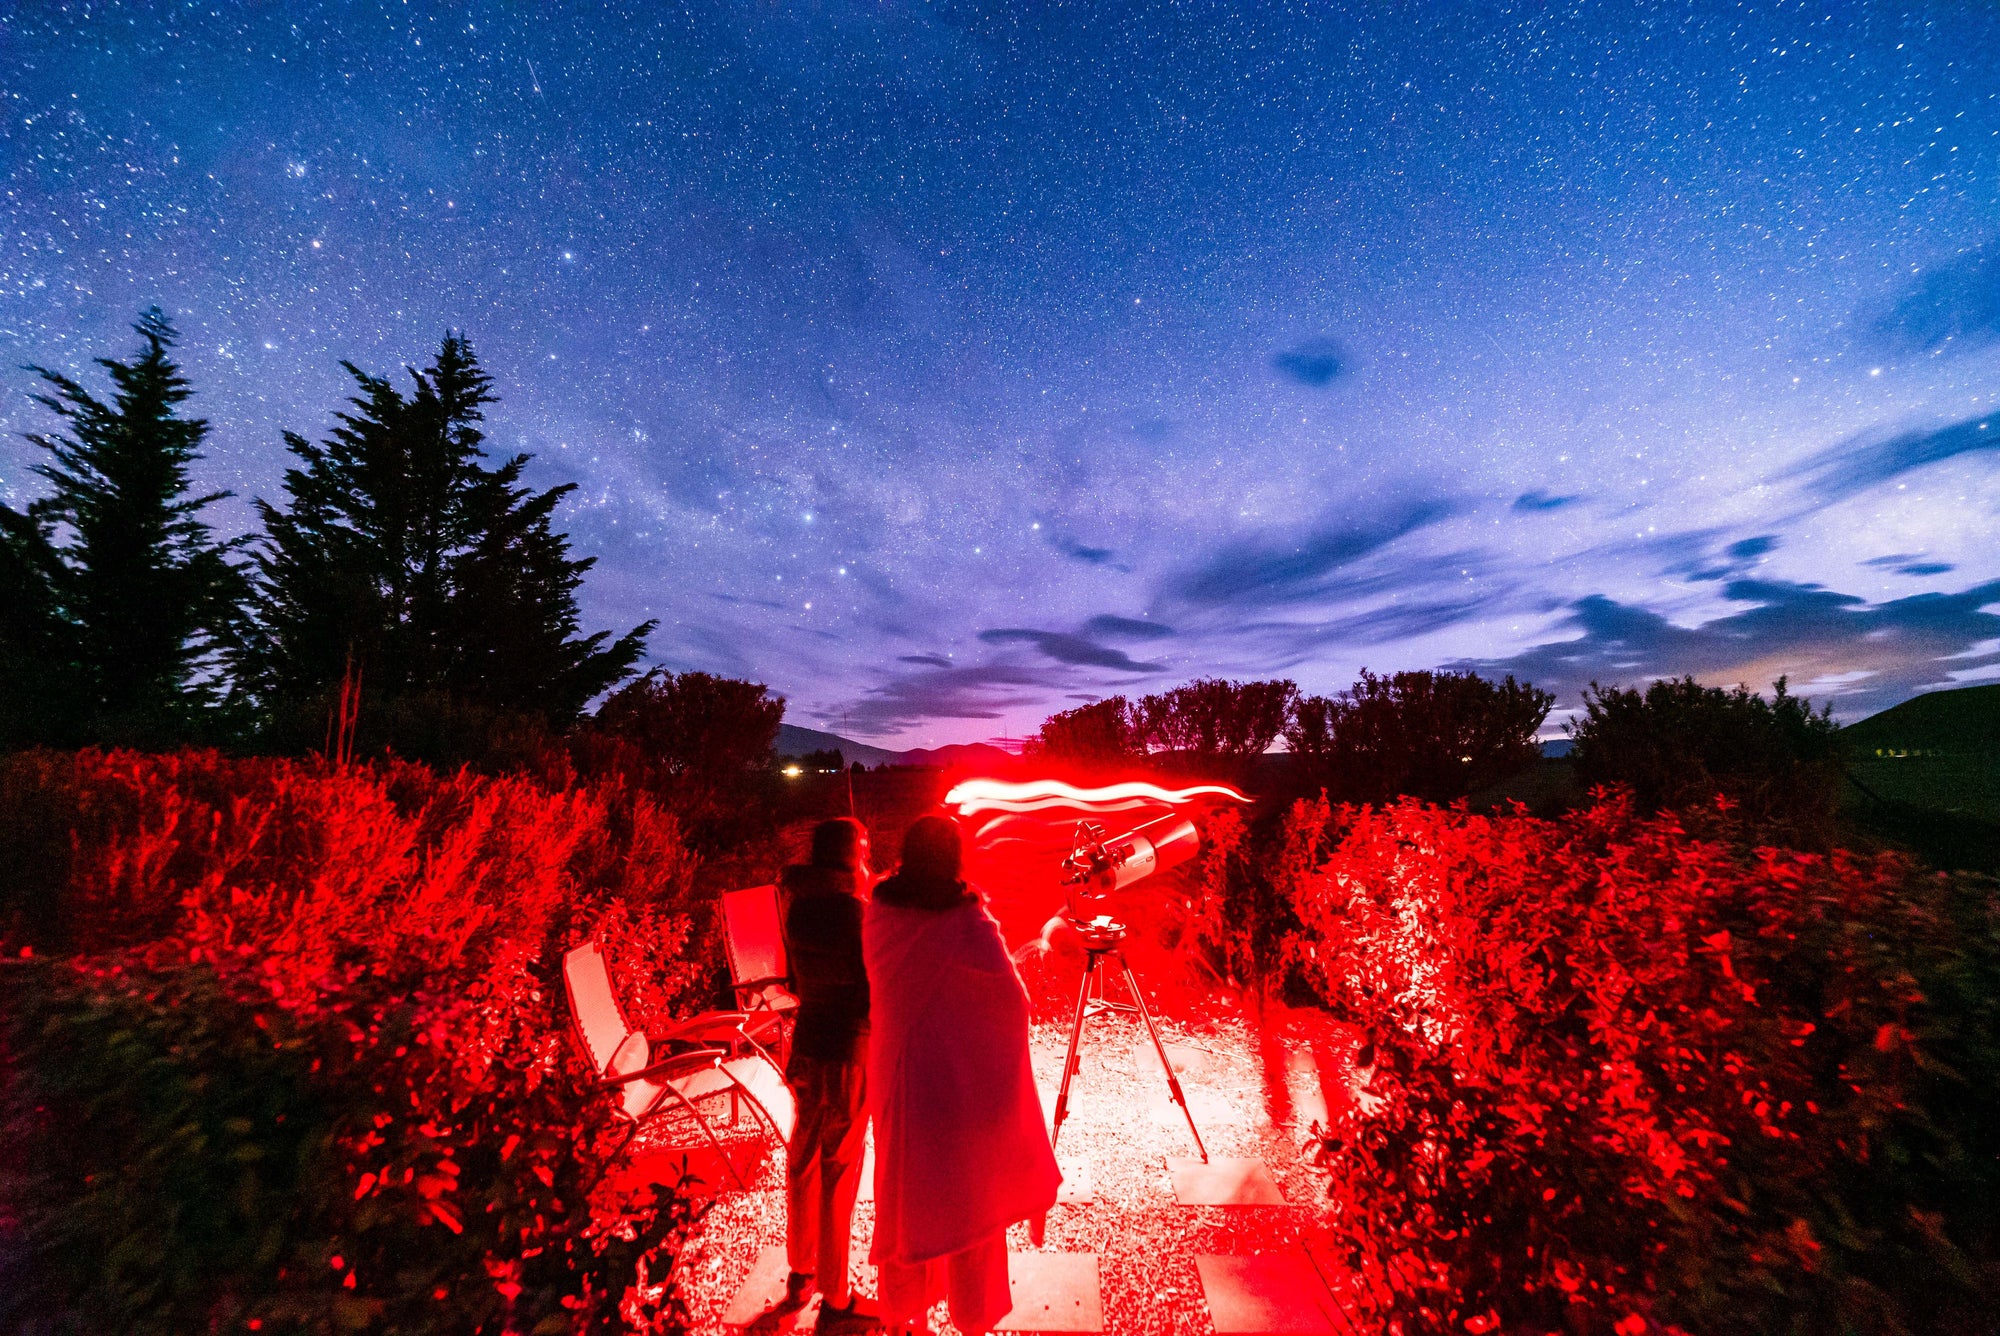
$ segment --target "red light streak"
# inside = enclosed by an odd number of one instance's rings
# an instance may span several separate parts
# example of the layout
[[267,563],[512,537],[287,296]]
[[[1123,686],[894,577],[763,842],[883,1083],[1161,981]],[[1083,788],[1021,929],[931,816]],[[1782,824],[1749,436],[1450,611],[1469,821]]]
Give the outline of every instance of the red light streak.
[[955,807],[962,817],[987,812],[1021,814],[1063,809],[1102,813],[1133,810],[1150,806],[1177,807],[1203,797],[1217,797],[1244,803],[1249,800],[1232,786],[1210,784],[1171,789],[1139,780],[1088,788],[1053,780],[1015,782],[976,778],[956,784],[945,796],[946,805]]

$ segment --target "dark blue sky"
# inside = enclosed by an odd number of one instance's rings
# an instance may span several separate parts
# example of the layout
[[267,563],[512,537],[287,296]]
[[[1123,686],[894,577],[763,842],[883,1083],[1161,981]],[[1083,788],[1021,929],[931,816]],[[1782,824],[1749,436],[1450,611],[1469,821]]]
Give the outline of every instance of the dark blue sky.
[[[345,393],[339,358],[382,372],[425,357],[448,325],[469,332],[506,399],[490,421],[498,448],[535,451],[539,478],[582,485],[565,515],[581,549],[601,556],[586,597],[594,626],[659,617],[658,661],[762,679],[791,699],[790,720],[913,745],[1021,733],[1075,701],[1211,675],[1291,675],[1310,691],[1343,687],[1357,670],[1464,664],[1525,673],[1573,706],[1580,684],[1682,672],[1762,686],[1782,672],[1851,718],[1928,687],[2000,676],[2000,240],[2000,12],[1989,4],[1143,5],[828,3],[811,4],[19,5],[0,20],[0,363],[73,367],[132,345],[126,325],[154,301],[176,318],[213,437],[207,481],[274,497],[284,428],[319,434]],[[29,377],[15,372],[0,404],[0,494],[24,499]]]

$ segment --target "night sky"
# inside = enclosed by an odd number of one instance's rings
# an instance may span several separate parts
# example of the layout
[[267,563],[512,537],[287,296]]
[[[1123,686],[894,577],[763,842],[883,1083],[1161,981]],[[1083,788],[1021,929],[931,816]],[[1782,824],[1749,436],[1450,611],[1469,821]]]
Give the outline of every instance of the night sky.
[[1207,676],[1286,676],[1325,692],[1370,669],[1460,666],[1526,675],[1574,707],[1580,685],[1682,673],[1763,687],[1781,672],[1849,720],[1923,690],[2000,676],[2000,9],[1988,3],[1063,5],[866,3],[406,4],[27,4],[0,16],[0,493],[17,505],[36,491],[18,433],[42,424],[22,362],[72,369],[135,346],[129,323],[151,302],[174,318],[212,436],[202,480],[241,494],[212,513],[238,532],[252,496],[277,497],[285,428],[319,436],[348,391],[339,359],[382,373],[427,358],[448,326],[468,332],[505,400],[489,418],[495,450],[535,452],[534,478],[581,484],[563,515],[580,551],[599,556],[584,601],[594,629],[658,617],[657,662],[760,679],[790,699],[787,720],[905,746],[1023,734],[1055,708]]

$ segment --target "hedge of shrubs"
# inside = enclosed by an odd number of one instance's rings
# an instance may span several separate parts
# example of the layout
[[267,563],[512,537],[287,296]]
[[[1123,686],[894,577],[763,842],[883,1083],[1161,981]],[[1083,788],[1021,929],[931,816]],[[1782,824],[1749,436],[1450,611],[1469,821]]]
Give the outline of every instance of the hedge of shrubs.
[[1555,821],[1404,803],[1375,810],[1298,803],[1273,838],[1261,875],[1284,911],[1275,964],[1358,1032],[1358,1098],[1334,1112],[1322,1150],[1331,1182],[1333,1229],[1388,1317],[1407,1331],[1485,1331],[1918,1332],[1990,1329],[2000,1287],[2000,908],[1991,879],[1921,873],[1894,856],[1811,855],[1692,835],[1672,816],[1641,818],[1623,798],[1601,796],[1596,805]]
[[17,754],[0,768],[0,1125],[0,1330],[34,1332],[243,1330],[321,1332],[676,1330],[683,1324],[669,1268],[696,1210],[676,1194],[641,1186],[637,1199],[600,1172],[615,1130],[570,1045],[558,971],[561,950],[589,935],[605,942],[636,1023],[666,1019],[700,993],[701,925],[691,911],[693,866],[673,821],[648,799],[614,785],[556,791],[522,779],[444,776],[404,763],[349,768],[191,752],[166,754]]

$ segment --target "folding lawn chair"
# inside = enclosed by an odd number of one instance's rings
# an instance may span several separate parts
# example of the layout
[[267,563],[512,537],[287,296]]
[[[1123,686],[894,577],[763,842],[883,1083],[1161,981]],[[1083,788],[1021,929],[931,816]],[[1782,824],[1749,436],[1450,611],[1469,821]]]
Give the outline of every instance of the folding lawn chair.
[[[748,1103],[755,1123],[781,1144],[788,1144],[797,1117],[793,1098],[773,1060],[745,1031],[747,1016],[734,1012],[709,1012],[678,1023],[654,1038],[631,1029],[620,1006],[604,956],[593,941],[569,951],[564,958],[564,983],[577,1039],[600,1082],[615,1097],[614,1113],[632,1124],[611,1158],[616,1160],[644,1124],[678,1112],[691,1119],[741,1187],[747,1187],[699,1104],[716,1096],[729,1096],[732,1124],[740,1119],[741,1105]],[[675,1045],[687,1045],[681,1052],[668,1051]]]
[[790,991],[789,965],[783,939],[777,889],[773,884],[722,893],[721,904],[724,944],[738,1008],[749,1017],[747,1032],[760,1043],[778,1053],[781,1064],[788,1056],[790,1034],[799,999]]

